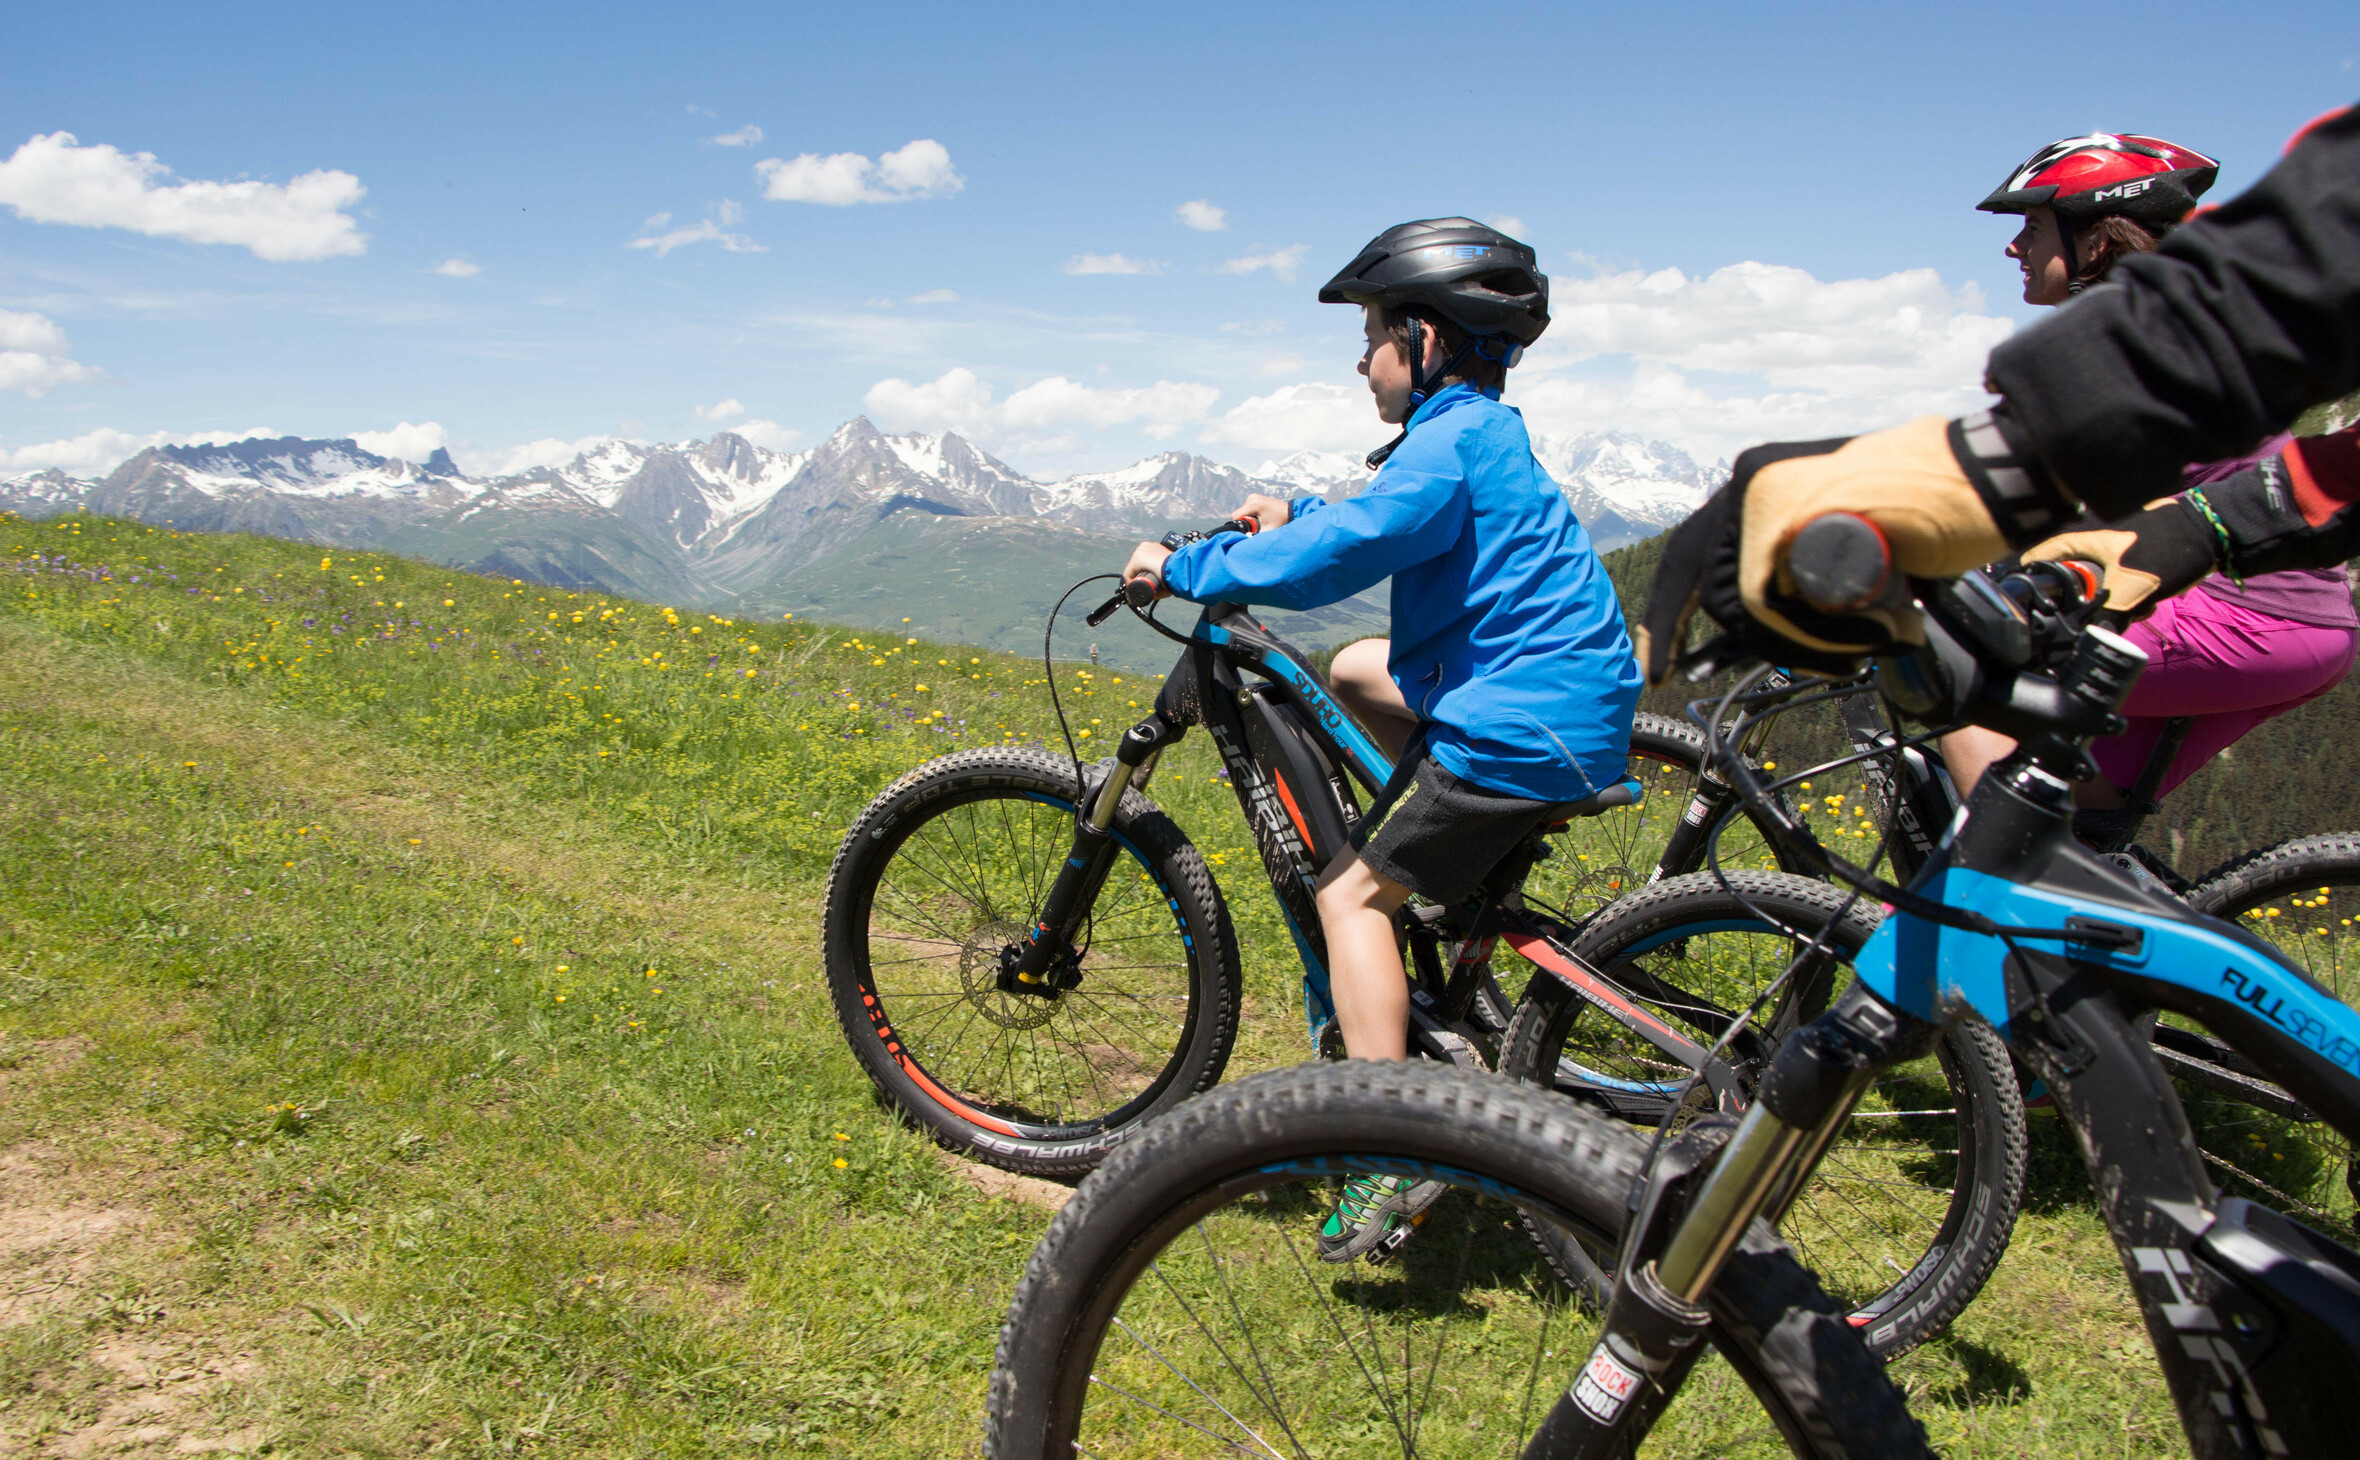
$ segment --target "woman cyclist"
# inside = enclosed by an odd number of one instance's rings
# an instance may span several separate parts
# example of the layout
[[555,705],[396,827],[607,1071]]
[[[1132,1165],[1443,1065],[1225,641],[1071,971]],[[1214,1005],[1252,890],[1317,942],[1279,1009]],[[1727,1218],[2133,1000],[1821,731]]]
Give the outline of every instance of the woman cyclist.
[[[2101,809],[2121,808],[2172,720],[2188,720],[2185,736],[2154,793],[2166,794],[2255,726],[2332,690],[2360,657],[2360,622],[2341,568],[2207,578],[2127,631],[2151,660],[2124,707],[2130,728],[2090,747],[2101,776],[2077,789],[2082,806]],[[2216,179],[2218,163],[2200,153],[2148,136],[2100,133],[2060,140],[2039,150],[1977,206],[1983,211],[2022,216],[2024,225],[2005,250],[2022,268],[2025,303],[2056,307],[2106,279],[2120,259],[2153,251]],[[1962,793],[2014,743],[1996,732],[1970,726],[1944,738],[1943,754]],[[2186,486],[2207,485],[2279,453],[2290,439],[2281,432],[2238,458],[2186,468]]]

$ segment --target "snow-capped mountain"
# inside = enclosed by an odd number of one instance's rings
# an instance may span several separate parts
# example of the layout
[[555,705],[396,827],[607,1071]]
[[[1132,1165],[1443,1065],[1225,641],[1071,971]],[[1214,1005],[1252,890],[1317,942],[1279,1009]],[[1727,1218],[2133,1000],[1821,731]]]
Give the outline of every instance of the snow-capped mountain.
[[1361,492],[1375,477],[1365,464],[1365,457],[1345,453],[1302,450],[1264,463],[1254,474],[1261,481],[1284,485],[1296,493],[1318,494],[1333,503]]
[[[1096,572],[1129,541],[1226,515],[1249,495],[1350,497],[1373,478],[1357,456],[1297,451],[1250,472],[1185,453],[1162,453],[1120,469],[1036,482],[955,435],[888,435],[857,417],[808,451],[772,452],[729,432],[675,445],[609,441],[561,466],[481,478],[465,476],[443,450],[418,463],[371,454],[351,440],[254,439],[223,445],[157,447],[137,455],[100,481],[76,479],[53,470],[0,479],[0,508],[40,517],[79,508],[202,531],[248,531],[342,546],[377,548],[568,588],[600,588],[692,606],[778,606],[797,601],[797,584],[831,583],[840,595],[864,572],[956,580],[965,571],[947,558],[999,550],[1010,556],[974,578],[1011,603],[1030,595],[1010,585],[1006,564],[1070,560]],[[1536,451],[1603,549],[1658,532],[1691,511],[1726,469],[1706,469],[1667,444],[1610,434],[1539,443]],[[943,534],[924,526],[956,520],[967,525]]]
[[1535,444],[1535,456],[1565,492],[1574,509],[1601,550],[1655,535],[1684,520],[1730,473],[1726,461],[1704,468],[1675,446],[1608,431],[1567,438],[1542,438]]
[[1110,531],[1170,530],[1165,524],[1223,518],[1255,491],[1269,492],[1272,485],[1235,468],[1178,452],[1156,455],[1115,471],[1077,475],[1033,489],[1031,513],[1078,527]]

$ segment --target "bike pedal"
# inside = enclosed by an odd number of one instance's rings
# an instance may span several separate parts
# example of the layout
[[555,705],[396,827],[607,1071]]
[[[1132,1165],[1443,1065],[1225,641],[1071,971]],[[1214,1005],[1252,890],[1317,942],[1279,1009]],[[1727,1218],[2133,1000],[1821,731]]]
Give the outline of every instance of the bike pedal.
[[1372,1266],[1382,1265],[1398,1253],[1428,1218],[1430,1212],[1420,1212],[1410,1218],[1408,1224],[1388,1234],[1366,1254],[1364,1260]]

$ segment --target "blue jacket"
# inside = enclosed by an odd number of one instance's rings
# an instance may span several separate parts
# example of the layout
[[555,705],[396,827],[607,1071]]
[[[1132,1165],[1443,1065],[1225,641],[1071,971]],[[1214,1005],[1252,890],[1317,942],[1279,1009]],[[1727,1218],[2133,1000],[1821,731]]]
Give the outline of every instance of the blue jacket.
[[1482,787],[1534,799],[1565,801],[1585,797],[1622,779],[1641,680],[1614,588],[1561,491],[1535,459],[1521,414],[1471,386],[1459,383],[1439,392],[1413,415],[1409,433],[1366,493],[1331,507],[1315,497],[1296,498],[1288,525],[1250,537],[1224,536],[1177,550],[1164,565],[1165,582],[1182,598],[1306,609],[1331,604],[1392,577],[1390,671],[1410,707],[1427,720],[1430,754],[1450,773]]

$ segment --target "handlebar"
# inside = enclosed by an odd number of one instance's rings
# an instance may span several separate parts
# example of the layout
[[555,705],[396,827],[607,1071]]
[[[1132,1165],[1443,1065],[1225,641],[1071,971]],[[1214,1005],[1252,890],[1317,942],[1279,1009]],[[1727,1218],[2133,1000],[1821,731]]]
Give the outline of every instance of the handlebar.
[[1973,570],[1954,580],[1913,580],[1896,570],[1889,541],[1874,523],[1856,514],[1837,511],[1808,521],[1789,542],[1787,568],[1796,595],[1820,612],[1837,615],[1918,607],[1924,611],[1925,644],[1895,646],[1877,655],[1879,684],[1889,699],[1912,715],[1947,717],[2018,672],[2054,673],[2066,670],[2089,629],[2104,626],[2102,569],[2093,564],[2070,560],[2025,564],[2010,570]]
[[1870,519],[1846,512],[1832,512],[1811,520],[1792,538],[1787,563],[1801,597],[1821,612],[1838,614],[1858,611],[1876,604],[1893,583],[1891,549],[1883,532]]
[[[1098,627],[1118,609],[1126,606],[1142,612],[1162,594],[1162,584],[1158,575],[1148,572],[1127,581],[1107,600],[1085,617],[1085,623],[1092,628]],[[1161,541],[1170,550],[1230,533],[1252,535],[1261,529],[1254,518],[1240,517],[1229,519],[1209,530],[1170,533]]]

